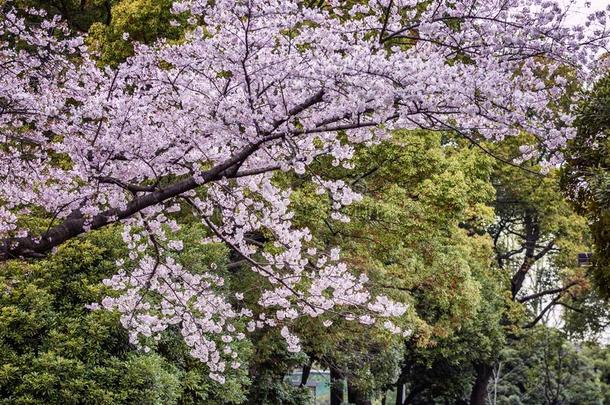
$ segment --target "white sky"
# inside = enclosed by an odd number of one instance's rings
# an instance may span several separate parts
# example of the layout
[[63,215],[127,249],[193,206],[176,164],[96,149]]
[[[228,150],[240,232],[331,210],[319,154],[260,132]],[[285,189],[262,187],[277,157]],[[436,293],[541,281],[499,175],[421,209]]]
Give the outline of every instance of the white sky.
[[578,24],[579,23],[584,23],[587,15],[594,11],[603,10],[610,4],[610,0],[589,0],[591,7],[586,9],[585,4],[588,0],[559,0],[564,6],[570,5],[569,19],[570,23]]

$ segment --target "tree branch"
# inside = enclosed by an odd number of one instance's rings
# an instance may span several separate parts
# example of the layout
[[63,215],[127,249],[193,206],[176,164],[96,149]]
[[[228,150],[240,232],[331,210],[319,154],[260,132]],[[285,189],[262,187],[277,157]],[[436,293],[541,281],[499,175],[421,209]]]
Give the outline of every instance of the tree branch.
[[540,321],[550,308],[557,304],[562,295],[563,294],[559,294],[559,295],[549,302],[533,321],[532,321],[524,326],[524,328],[530,328],[534,326]]
[[110,224],[126,219],[146,208],[160,203],[196,188],[204,184],[219,180],[224,177],[229,178],[236,177],[237,173],[233,168],[237,166],[257,150],[260,145],[261,141],[243,148],[236,155],[202,174],[199,182],[192,177],[187,178],[153,192],[133,198],[124,209],[116,208],[109,209],[89,219],[79,210],[74,211],[60,224],[50,229],[38,238],[32,236],[6,239],[0,241],[0,262],[15,258],[36,257],[43,256],[57,246],[90,230],[98,229]]
[[578,284],[577,282],[572,282],[563,287],[542,291],[537,293],[525,296],[517,299],[516,301],[522,303],[541,297],[547,295],[559,293],[562,293],[566,291],[572,287]]
[[[223,178],[234,178],[258,174],[271,170],[275,170],[278,166],[238,171],[242,164],[265,143],[285,137],[287,133],[272,133],[282,124],[298,114],[323,100],[324,90],[322,89],[289,110],[286,118],[274,122],[273,129],[265,133],[262,137],[239,150],[234,156],[198,176],[197,180],[192,176],[146,194],[136,196],[123,208],[114,208],[106,210],[88,219],[80,210],[74,210],[62,223],[52,227],[39,237],[34,236],[7,238],[0,241],[0,262],[18,258],[34,258],[43,257],[54,248],[67,241],[91,230],[95,230],[128,218],[146,208],[163,202],[195,189],[204,184],[217,181]],[[150,189],[128,184],[116,179],[108,178],[107,180],[131,191],[150,191]]]

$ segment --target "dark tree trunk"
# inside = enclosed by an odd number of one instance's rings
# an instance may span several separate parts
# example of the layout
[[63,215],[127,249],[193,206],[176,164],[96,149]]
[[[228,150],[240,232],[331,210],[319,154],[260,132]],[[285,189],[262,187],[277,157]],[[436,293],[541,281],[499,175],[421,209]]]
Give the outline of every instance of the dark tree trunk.
[[395,405],[402,405],[403,403],[404,389],[404,385],[402,382],[398,382],[396,385],[396,398]]
[[402,403],[402,405],[407,405],[414,404],[415,402],[416,397],[426,389],[426,386],[416,386],[409,392],[405,399]]
[[524,248],[524,257],[521,265],[517,272],[513,276],[511,282],[511,289],[512,297],[514,300],[522,287],[527,274],[533,265],[539,258],[536,254],[536,247],[540,237],[540,231],[537,219],[535,215],[528,211],[525,212],[524,219],[524,233],[525,238],[523,246]]
[[371,405],[371,400],[366,397],[357,387],[353,385],[348,378],[348,401],[350,404],[361,405]]
[[304,387],[307,383],[309,378],[312,366],[312,362],[309,362],[303,366],[302,375],[300,385],[300,387]]
[[488,364],[480,364],[475,366],[476,374],[476,379],[474,385],[472,389],[470,401],[470,405],[484,405],[487,393],[487,389],[489,381],[492,375],[493,370],[493,366]]
[[407,396],[403,402],[402,400],[402,405],[410,405],[420,403],[424,403],[419,401],[416,402],[417,396],[423,392],[428,388],[427,384],[423,385],[419,385],[415,386],[412,390],[410,390],[408,395]]
[[344,397],[343,392],[344,391],[343,386],[343,377],[339,371],[335,368],[331,366],[330,369],[330,377],[331,381],[330,392],[330,405],[341,405],[343,401]]

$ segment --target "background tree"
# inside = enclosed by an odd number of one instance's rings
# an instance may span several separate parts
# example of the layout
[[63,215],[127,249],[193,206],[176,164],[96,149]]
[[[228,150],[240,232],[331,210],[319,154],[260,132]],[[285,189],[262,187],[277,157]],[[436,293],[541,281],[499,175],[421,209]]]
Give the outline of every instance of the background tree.
[[[518,338],[529,329],[551,317],[560,318],[561,310],[556,309],[563,304],[562,311],[569,307],[569,301],[587,289],[588,285],[583,270],[577,267],[577,254],[587,250],[587,230],[585,220],[574,212],[559,190],[557,173],[552,171],[545,176],[536,175],[536,170],[524,170],[499,162],[493,177],[496,193],[495,211],[497,219],[489,231],[493,243],[497,269],[505,278],[505,311],[501,322],[509,339]],[[493,364],[479,364],[477,368],[477,375],[470,402],[483,405],[487,395],[487,386],[494,370]],[[524,139],[510,142],[496,152],[506,156],[515,156],[515,143],[527,143]],[[511,344],[519,344],[518,340]]]
[[542,404],[602,404],[604,400],[604,386],[592,360],[583,350],[566,339],[558,330],[541,326],[536,328],[517,345],[510,345],[501,353],[501,359],[494,368],[492,382],[493,386],[489,393],[488,404],[527,404],[531,403]]
[[586,100],[581,107],[579,117],[576,123],[578,130],[576,138],[570,142],[569,147],[566,152],[566,165],[563,171],[563,186],[579,211],[586,216],[589,222],[594,243],[593,262],[592,274],[601,293],[607,298],[610,294],[608,287],[610,283],[610,237],[608,233],[609,215],[608,171],[609,165],[608,156],[610,117],[610,78],[606,76],[596,83]]
[[[376,396],[383,395],[388,388],[410,384],[407,366],[413,359],[402,357],[405,351],[425,352],[443,344],[443,338],[474,322],[481,304],[481,282],[486,283],[486,292],[493,292],[493,284],[484,278],[489,268],[491,251],[484,229],[492,214],[488,205],[494,194],[489,178],[492,160],[474,149],[463,148],[453,143],[451,137],[431,132],[397,131],[392,141],[381,145],[356,149],[351,170],[333,167],[330,161],[321,160],[311,168],[329,178],[344,178],[361,194],[363,200],[340,212],[350,217],[350,223],[338,224],[332,222],[333,201],[326,196],[317,196],[306,175],[293,181],[295,212],[295,222],[312,230],[314,241],[318,246],[339,246],[351,267],[366,278],[372,291],[380,290],[397,300],[410,303],[404,325],[413,331],[405,341],[363,325],[352,325],[332,316],[303,324],[299,329],[305,351],[317,364],[335,371],[341,380],[347,380],[351,402],[364,403]],[[478,234],[464,228],[465,222],[478,229]],[[333,321],[336,328],[325,329],[322,324]],[[364,324],[375,320],[361,319]],[[421,389],[434,389],[436,384]]]

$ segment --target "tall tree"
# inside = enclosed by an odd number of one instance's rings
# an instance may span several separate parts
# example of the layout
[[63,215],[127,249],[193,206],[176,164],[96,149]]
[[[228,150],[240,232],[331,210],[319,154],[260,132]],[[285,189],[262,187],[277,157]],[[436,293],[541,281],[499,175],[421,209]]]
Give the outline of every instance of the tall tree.
[[[411,330],[406,338],[391,337],[366,324],[380,324],[358,312],[352,314],[364,325],[353,325],[329,314],[298,329],[303,338],[303,348],[317,363],[335,370],[346,379],[351,398],[360,401],[369,400],[390,388],[407,384],[407,390],[412,390],[417,367],[410,368],[413,356],[404,352],[415,352],[424,357],[428,351],[439,352],[447,349],[451,342],[438,351],[434,347],[443,345],[456,331],[476,322],[479,310],[494,300],[495,289],[489,274],[492,250],[484,229],[493,220],[493,212],[489,205],[493,199],[494,189],[489,179],[492,158],[476,149],[471,149],[455,143],[451,135],[420,131],[395,131],[392,140],[376,146],[356,148],[351,170],[333,167],[330,161],[319,160],[314,167],[327,178],[346,179],[363,197],[343,212],[351,218],[349,223],[332,223],[332,200],[325,196],[316,196],[314,188],[303,175],[293,182],[295,214],[294,222],[312,230],[313,240],[318,246],[339,246],[345,259],[358,275],[366,276],[368,287],[374,292],[381,291],[398,301],[408,303],[407,311],[399,326]],[[484,345],[483,332],[480,340],[472,345],[471,355]],[[433,390],[437,385],[421,379],[426,385],[419,390]],[[323,328],[332,321],[337,328]]]
[[570,142],[566,152],[567,162],[563,172],[563,184],[565,189],[577,208],[589,221],[595,247],[593,258],[593,275],[600,291],[606,298],[610,297],[610,236],[608,232],[610,221],[610,189],[609,175],[610,163],[609,159],[610,133],[610,75],[598,81],[581,107],[577,123],[578,132],[576,138]]
[[[519,345],[523,336],[528,336],[528,330],[550,319],[560,320],[562,311],[572,312],[571,303],[584,296],[589,286],[584,269],[577,267],[578,253],[588,250],[586,220],[575,212],[568,201],[563,198],[559,186],[557,169],[542,177],[537,170],[524,170],[505,165],[498,164],[493,178],[496,188],[495,212],[498,218],[489,231],[493,243],[497,269],[506,277],[506,304],[501,322],[511,345]],[[484,404],[487,398],[487,389],[495,367],[493,363],[478,363],[476,377],[471,397],[471,404]],[[508,143],[497,152],[515,155],[516,143],[528,143],[523,140]]]

